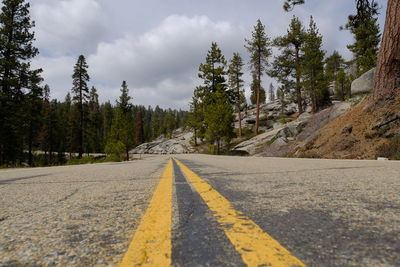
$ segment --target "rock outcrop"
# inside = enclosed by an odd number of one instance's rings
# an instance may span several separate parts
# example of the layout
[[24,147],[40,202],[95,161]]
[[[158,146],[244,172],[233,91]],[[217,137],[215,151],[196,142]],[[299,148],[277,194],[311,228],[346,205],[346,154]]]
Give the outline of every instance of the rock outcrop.
[[372,92],[374,83],[375,69],[375,67],[362,75],[351,83],[351,91],[352,95],[360,94],[364,94]]
[[245,151],[250,155],[269,156],[280,157],[296,151],[306,146],[317,136],[319,130],[324,126],[351,108],[351,104],[344,102],[335,102],[333,106],[318,113],[312,115],[309,111],[302,114],[295,120],[285,123],[280,123],[274,124],[274,128],[243,142],[238,144],[234,148],[235,151]]
[[180,129],[173,131],[173,138],[169,139],[163,136],[162,136],[155,140],[151,142],[142,144],[137,147],[129,152],[131,154],[177,154],[194,153],[197,151],[193,147],[190,142],[193,137],[193,133]]

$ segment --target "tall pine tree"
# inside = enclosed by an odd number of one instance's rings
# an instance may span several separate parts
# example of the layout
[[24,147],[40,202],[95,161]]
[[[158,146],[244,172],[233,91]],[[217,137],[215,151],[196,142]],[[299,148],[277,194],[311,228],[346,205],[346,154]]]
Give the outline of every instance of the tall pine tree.
[[232,93],[230,94],[234,96],[234,103],[236,111],[238,115],[239,129],[239,137],[243,136],[242,135],[242,127],[241,122],[242,118],[241,113],[242,104],[244,104],[245,100],[243,86],[245,81],[242,79],[243,73],[243,68],[244,64],[242,59],[239,53],[234,53],[229,65],[228,74],[228,81],[229,87]]
[[360,75],[375,67],[376,65],[378,51],[381,37],[378,21],[378,4],[373,0],[359,0],[357,3],[357,14],[348,16],[348,22],[343,29],[349,30],[354,35],[354,43],[346,47],[353,53],[353,62],[357,66],[358,75]]
[[78,59],[76,65],[75,63],[74,71],[72,76],[73,80],[73,85],[72,90],[74,103],[77,105],[77,109],[79,113],[78,126],[78,131],[77,135],[78,139],[78,157],[81,158],[83,154],[84,145],[85,129],[88,120],[87,115],[87,104],[89,100],[89,88],[87,83],[89,82],[90,78],[87,70],[88,68],[85,57],[82,54]]
[[270,75],[277,78],[279,81],[287,91],[294,91],[295,98],[298,108],[299,113],[303,113],[303,101],[301,79],[301,69],[303,60],[302,53],[302,49],[305,43],[306,33],[300,20],[294,16],[291,21],[287,34],[274,40],[274,45],[280,49],[281,54],[275,57]]
[[306,34],[305,43],[302,49],[303,53],[302,75],[303,79],[303,83],[310,96],[312,108],[312,112],[317,112],[323,107],[330,104],[330,97],[329,93],[327,80],[325,76],[324,69],[324,61],[325,53],[322,49],[322,38],[312,17],[311,16],[309,27]]
[[[211,48],[208,52],[206,58],[206,62],[200,65],[199,70],[199,76],[203,81],[203,85],[199,86],[195,89],[190,119],[192,127],[199,127],[196,131],[196,137],[205,138],[210,144],[215,146],[215,152],[219,153],[221,147],[222,141],[227,142],[232,137],[233,129],[226,124],[233,124],[233,116],[229,122],[229,118],[222,113],[217,112],[230,109],[233,113],[232,107],[233,97],[227,89],[225,75],[227,74],[226,67],[226,61],[221,51],[216,43],[212,43]],[[215,120],[221,122],[221,124],[214,124]],[[231,128],[232,132],[228,132]]]
[[132,114],[132,106],[130,102],[131,98],[129,95],[129,90],[127,85],[124,80],[121,87],[121,94],[119,99],[117,102],[117,107],[114,115],[110,132],[107,139],[107,143],[106,147],[119,146],[124,148],[125,155],[125,159],[129,161],[129,150],[133,148],[134,144],[134,128]]
[[88,146],[87,150],[88,152],[97,153],[102,151],[104,147],[103,139],[102,126],[102,117],[100,111],[99,96],[97,92],[97,89],[93,86],[90,91],[89,95],[88,112],[88,126],[87,132],[88,136],[86,144]]
[[[343,101],[344,101],[345,95],[344,89],[343,78],[342,74],[345,74],[344,70],[345,66],[345,62],[341,55],[336,51],[334,51],[331,56],[328,57],[325,61],[325,69],[326,77],[331,87],[332,85],[334,90],[333,90],[337,97]],[[340,78],[343,82],[339,85],[338,81],[339,79],[339,75],[340,74]]]
[[246,40],[247,45],[245,46],[250,54],[250,60],[249,62],[252,73],[255,78],[252,82],[255,82],[255,87],[257,92],[256,97],[256,123],[254,131],[258,135],[259,125],[260,109],[261,97],[260,99],[262,77],[268,65],[269,65],[268,60],[272,53],[270,47],[270,40],[265,31],[265,27],[259,19],[256,24],[252,33],[252,37],[250,40]]
[[0,120],[0,165],[7,164],[15,164],[24,160],[23,156],[24,142],[26,134],[33,131],[27,131],[26,127],[32,119],[28,117],[31,113],[29,109],[29,102],[32,104],[37,103],[41,96],[40,88],[37,86],[41,81],[40,74],[41,70],[32,70],[30,63],[33,58],[39,54],[38,49],[33,46],[34,34],[32,30],[34,23],[30,18],[29,12],[30,6],[25,0],[3,0],[0,16]]

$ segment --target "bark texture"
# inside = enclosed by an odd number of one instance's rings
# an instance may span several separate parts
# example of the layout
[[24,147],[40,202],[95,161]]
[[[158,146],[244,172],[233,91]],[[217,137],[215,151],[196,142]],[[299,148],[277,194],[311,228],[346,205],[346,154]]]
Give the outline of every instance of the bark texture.
[[388,3],[383,37],[379,54],[377,64],[377,70],[375,75],[374,96],[375,99],[379,98],[389,93],[399,90],[400,86],[400,0],[388,0]]

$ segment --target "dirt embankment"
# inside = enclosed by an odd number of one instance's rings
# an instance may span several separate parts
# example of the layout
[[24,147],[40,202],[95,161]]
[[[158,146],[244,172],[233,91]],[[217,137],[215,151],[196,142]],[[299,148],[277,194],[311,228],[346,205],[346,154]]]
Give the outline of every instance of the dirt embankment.
[[382,145],[387,144],[394,138],[400,135],[400,94],[396,94],[385,98],[375,102],[371,97],[366,98],[365,100],[341,116],[331,122],[321,129],[317,137],[309,143],[300,151],[296,151],[296,155],[306,157],[348,159],[375,159],[380,156]]

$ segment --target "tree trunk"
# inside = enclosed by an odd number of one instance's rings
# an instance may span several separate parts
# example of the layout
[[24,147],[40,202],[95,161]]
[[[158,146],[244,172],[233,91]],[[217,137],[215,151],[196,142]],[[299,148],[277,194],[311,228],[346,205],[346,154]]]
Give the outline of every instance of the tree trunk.
[[301,92],[301,85],[300,65],[300,57],[299,52],[300,54],[300,48],[296,47],[296,91],[298,108],[299,114],[302,114],[303,112],[303,103]]
[[257,89],[257,96],[256,107],[257,105],[256,110],[256,122],[255,129],[254,131],[257,136],[259,129],[259,121],[260,105],[260,91],[261,83],[259,79],[258,84],[259,82]]
[[239,106],[238,113],[239,127],[239,137],[242,137],[242,130],[241,121],[241,117],[240,104]]
[[79,145],[78,154],[78,158],[81,159],[83,155],[83,109],[82,90],[80,87],[80,95],[79,110],[80,114],[79,131]]
[[400,86],[400,24],[399,20],[400,16],[400,0],[388,0],[386,18],[383,37],[377,63],[377,67],[375,77],[374,94],[374,98],[377,99],[391,92],[395,92]]
[[28,149],[28,163],[31,168],[32,166],[32,154],[33,138],[33,129],[32,122],[30,122],[29,132]]
[[126,161],[129,161],[129,149],[126,149]]
[[255,131],[255,135],[257,135],[259,130],[259,122],[260,104],[260,99],[261,81],[261,77],[262,73],[261,68],[261,52],[259,47],[258,52],[258,62],[257,73],[258,79],[257,83],[258,83],[257,89],[256,110],[256,123],[254,133]]

